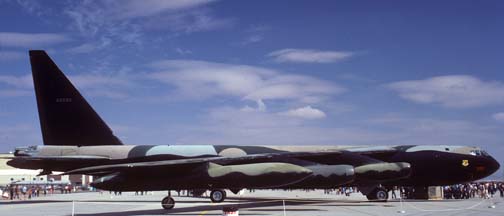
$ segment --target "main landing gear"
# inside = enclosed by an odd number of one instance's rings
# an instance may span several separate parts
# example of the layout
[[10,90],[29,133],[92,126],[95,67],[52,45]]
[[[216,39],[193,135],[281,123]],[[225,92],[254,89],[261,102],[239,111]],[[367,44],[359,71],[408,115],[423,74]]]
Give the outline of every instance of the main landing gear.
[[367,199],[371,201],[386,202],[388,198],[388,192],[385,188],[381,187],[378,187],[372,191],[368,194],[366,195]]
[[163,198],[163,200],[161,202],[162,207],[167,210],[173,209],[175,205],[175,201],[170,195]]
[[210,198],[213,203],[219,203],[224,201],[226,197],[226,192],[223,190],[212,190],[210,194]]
[[[224,201],[226,197],[226,193],[225,190],[212,190],[210,194],[210,198],[213,203],[219,203]],[[162,207],[166,210],[169,210],[174,208],[175,204],[175,200],[171,197],[171,193],[169,191],[168,196],[164,197],[162,201],[161,202]]]

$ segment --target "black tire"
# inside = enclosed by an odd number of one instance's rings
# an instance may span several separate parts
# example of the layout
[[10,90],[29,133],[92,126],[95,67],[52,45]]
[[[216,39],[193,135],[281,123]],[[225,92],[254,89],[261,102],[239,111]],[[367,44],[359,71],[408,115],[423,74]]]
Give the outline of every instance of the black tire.
[[366,195],[367,199],[371,201],[386,202],[388,199],[388,191],[384,188],[377,188],[370,193],[371,194]]
[[375,191],[375,194],[377,201],[387,201],[388,199],[388,191],[382,188],[380,188]]
[[174,208],[175,204],[175,200],[172,197],[168,196],[164,198],[161,203],[162,207],[166,210],[170,210]]
[[213,203],[219,203],[224,201],[226,197],[226,192],[223,190],[212,190],[210,194],[210,198]]

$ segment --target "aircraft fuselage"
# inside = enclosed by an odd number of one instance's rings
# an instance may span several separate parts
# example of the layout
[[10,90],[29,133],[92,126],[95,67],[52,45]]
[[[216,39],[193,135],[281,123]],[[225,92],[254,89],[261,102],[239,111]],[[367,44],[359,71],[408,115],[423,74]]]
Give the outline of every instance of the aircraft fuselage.
[[[314,156],[278,157],[251,159],[256,163],[287,163],[318,170],[321,174],[310,178],[303,175],[293,175],[293,180],[289,184],[280,182],[272,184],[260,184],[250,178],[243,178],[259,184],[254,185],[243,181],[234,187],[261,188],[325,188],[330,188],[340,185],[350,184],[354,185],[367,184],[418,186],[447,185],[471,181],[483,178],[489,175],[499,168],[499,164],[485,152],[477,148],[460,146],[404,146],[382,147],[336,146],[224,146],[202,145],[160,145],[156,146],[134,145],[114,145],[110,146],[38,146],[26,148],[17,148],[16,153],[16,158],[8,162],[11,166],[28,169],[38,169],[54,171],[67,171],[87,167],[116,164],[197,158],[239,157],[239,156],[289,152],[312,153],[317,152],[330,153],[334,151],[335,155],[319,157]],[[183,166],[175,171],[166,172],[162,170],[154,171],[147,169],[142,173],[126,174],[112,177],[117,181],[124,179],[138,179],[139,181],[125,182],[121,182],[122,190],[136,190],[140,187],[152,190],[223,187],[219,182],[225,182],[228,188],[234,186],[228,181],[216,180],[203,172],[192,167],[187,168]],[[378,160],[391,163],[407,163],[411,166],[405,174],[389,171],[381,173],[382,177],[378,177],[380,173],[374,168],[368,173],[356,173],[356,168],[374,164]],[[258,179],[268,181],[276,178],[273,173],[266,173]],[[229,166],[249,163],[251,161],[245,160],[231,163],[223,162],[219,164]],[[333,171],[342,172],[346,175],[334,175]]]

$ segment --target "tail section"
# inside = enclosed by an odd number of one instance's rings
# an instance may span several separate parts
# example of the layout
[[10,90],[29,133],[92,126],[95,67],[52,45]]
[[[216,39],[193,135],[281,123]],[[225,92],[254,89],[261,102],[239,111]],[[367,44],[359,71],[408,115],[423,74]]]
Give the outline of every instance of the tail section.
[[45,51],[39,50],[31,50],[29,53],[40,121],[44,144],[49,145],[93,146],[98,145],[121,145],[122,143],[83,97],[46,53]]

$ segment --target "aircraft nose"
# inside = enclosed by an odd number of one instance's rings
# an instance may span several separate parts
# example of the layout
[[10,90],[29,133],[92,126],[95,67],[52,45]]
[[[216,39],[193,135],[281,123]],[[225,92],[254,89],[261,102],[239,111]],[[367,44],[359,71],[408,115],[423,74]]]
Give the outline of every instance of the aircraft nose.
[[488,164],[488,168],[489,174],[490,175],[497,171],[500,167],[500,165],[493,157],[489,156],[488,155],[488,160],[489,160]]
[[483,158],[482,159],[480,163],[476,167],[476,171],[478,178],[483,178],[491,175],[497,171],[500,167],[500,164],[492,157],[488,155]]

